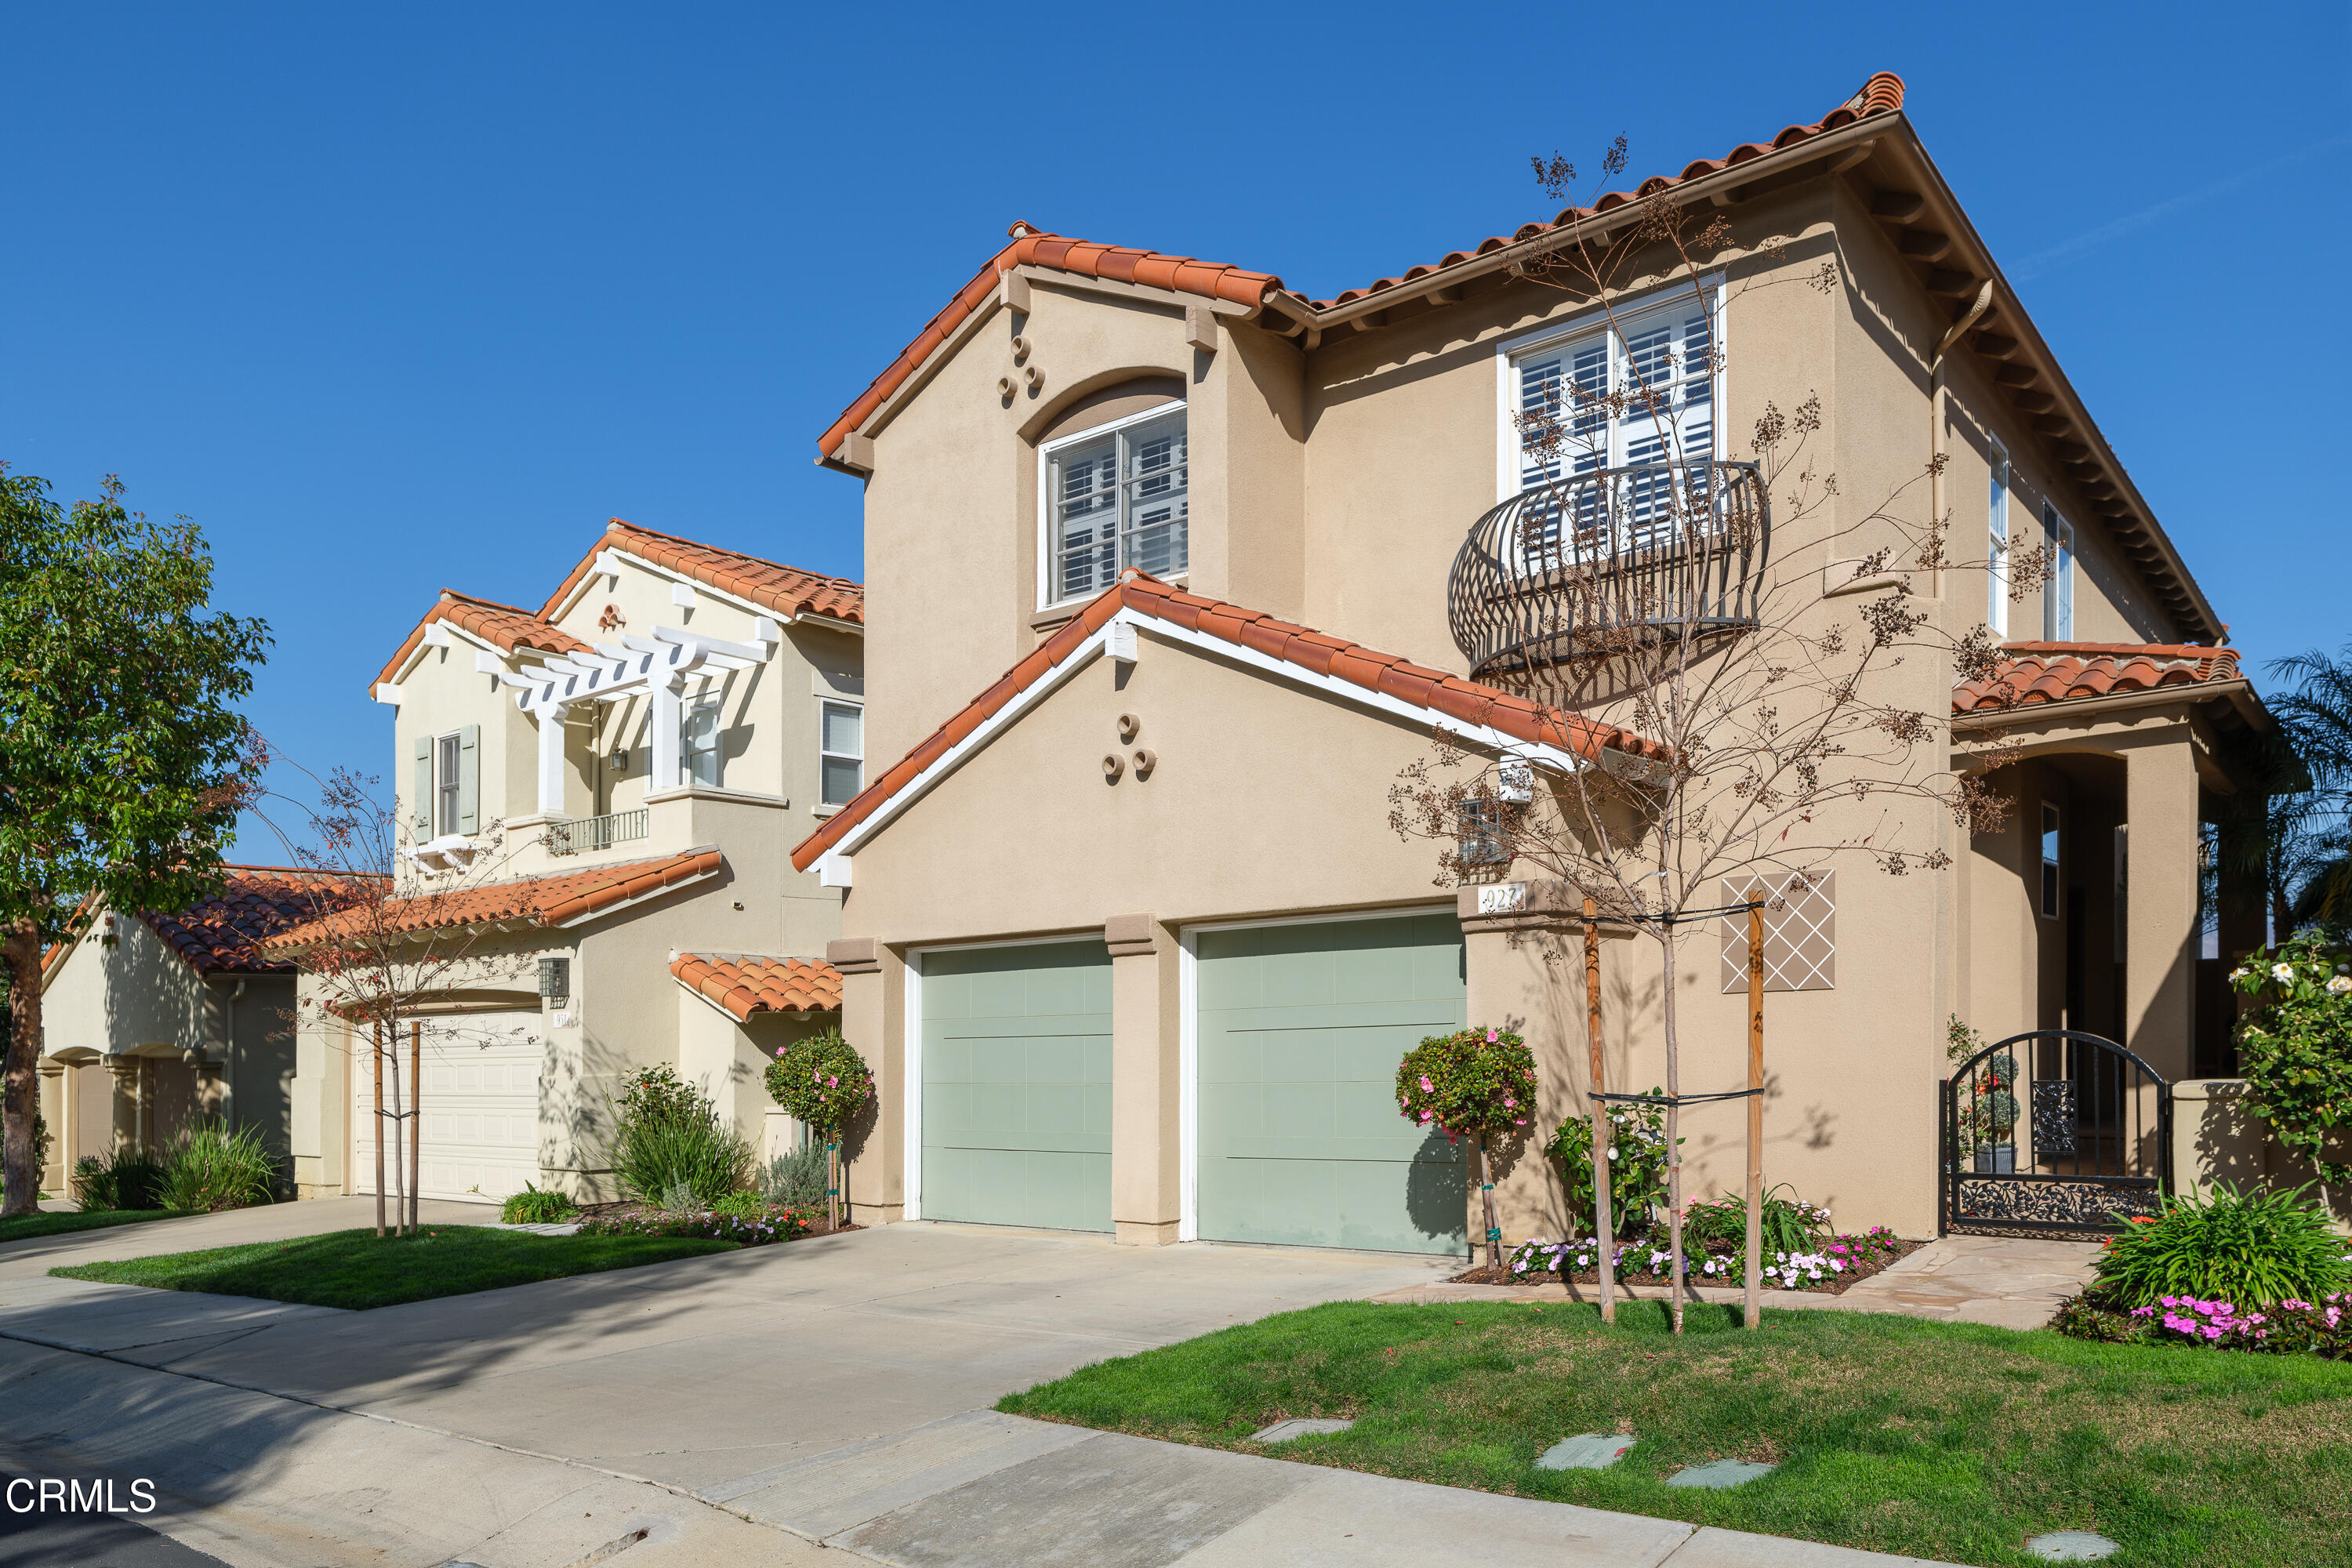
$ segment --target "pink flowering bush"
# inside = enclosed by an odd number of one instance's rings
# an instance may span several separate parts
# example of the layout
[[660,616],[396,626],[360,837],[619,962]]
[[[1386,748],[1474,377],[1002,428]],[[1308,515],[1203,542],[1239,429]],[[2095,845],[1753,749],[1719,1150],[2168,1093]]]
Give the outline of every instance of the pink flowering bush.
[[843,1129],[874,1097],[874,1076],[861,1056],[837,1032],[828,1031],[779,1048],[763,1077],[769,1092],[779,1107],[830,1142],[837,1141]]
[[2284,1354],[2315,1354],[2327,1359],[2352,1360],[2352,1292],[2336,1292],[2312,1301],[2290,1296],[2266,1308],[2189,1296],[2164,1295],[2153,1303],[2126,1310],[2093,1291],[2064,1302],[2052,1326],[2073,1337],[2126,1343],[2168,1344],[2184,1347]]
[[1398,1071],[1396,1094],[1402,1115],[1417,1126],[1444,1131],[1449,1139],[1507,1136],[1524,1131],[1532,1120],[1536,1077],[1532,1057],[1520,1036],[1513,1031],[1475,1027],[1446,1036],[1425,1038],[1403,1058]]

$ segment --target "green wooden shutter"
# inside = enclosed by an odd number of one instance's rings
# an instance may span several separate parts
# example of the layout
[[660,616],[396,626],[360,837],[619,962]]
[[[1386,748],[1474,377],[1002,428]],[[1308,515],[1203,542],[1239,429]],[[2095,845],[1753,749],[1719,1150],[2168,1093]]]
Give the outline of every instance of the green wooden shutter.
[[458,806],[457,832],[471,834],[479,830],[479,725],[467,725],[459,731]]
[[412,803],[413,830],[419,842],[431,837],[431,819],[433,791],[432,738],[422,735],[415,740],[414,747],[414,792]]

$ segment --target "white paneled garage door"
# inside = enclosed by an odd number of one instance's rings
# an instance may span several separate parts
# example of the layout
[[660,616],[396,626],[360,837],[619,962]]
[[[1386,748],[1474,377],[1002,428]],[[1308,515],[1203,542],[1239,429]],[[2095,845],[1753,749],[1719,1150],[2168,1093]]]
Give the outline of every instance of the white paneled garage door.
[[[421,1195],[465,1201],[499,1202],[538,1177],[539,1082],[542,1054],[538,1011],[515,1011],[456,1019],[437,1033],[431,1023],[425,1026]],[[351,1070],[353,1097],[353,1186],[357,1193],[375,1192],[375,1130],[373,1069],[364,1036],[355,1037]],[[405,1124],[387,1121],[387,1161],[407,1152]],[[405,1094],[410,1045],[404,1039],[399,1047],[400,1074]],[[398,1192],[404,1184],[387,1176],[387,1191]]]

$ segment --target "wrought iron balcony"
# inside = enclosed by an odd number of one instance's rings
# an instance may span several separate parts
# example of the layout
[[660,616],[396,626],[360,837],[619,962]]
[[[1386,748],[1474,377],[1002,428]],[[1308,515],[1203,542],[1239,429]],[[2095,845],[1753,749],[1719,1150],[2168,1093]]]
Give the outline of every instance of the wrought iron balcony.
[[1741,462],[1668,463],[1596,469],[1538,485],[1492,509],[1473,525],[1454,563],[1448,586],[1449,626],[1475,679],[1515,689],[1560,668],[1675,642],[1735,635],[1756,625],[1758,590],[1769,544],[1769,500],[1757,465]]
[[586,851],[608,849],[615,844],[647,837],[647,809],[639,809],[587,818],[549,823],[546,851],[551,856],[567,856]]

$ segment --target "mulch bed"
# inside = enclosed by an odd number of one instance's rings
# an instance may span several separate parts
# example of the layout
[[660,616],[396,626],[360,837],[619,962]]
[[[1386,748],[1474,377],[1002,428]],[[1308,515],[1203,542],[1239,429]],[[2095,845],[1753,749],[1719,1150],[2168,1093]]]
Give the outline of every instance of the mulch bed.
[[[1897,1240],[1892,1248],[1860,1252],[1846,1269],[1817,1282],[1801,1279],[1795,1289],[1816,1294],[1840,1295],[1857,1283],[1885,1270],[1895,1262],[1927,1245],[1925,1240]],[[1598,1286],[1598,1271],[1590,1269],[1565,1276],[1550,1270],[1513,1273],[1507,1265],[1499,1268],[1482,1266],[1448,1278],[1451,1283],[1515,1286],[1574,1284]],[[1663,1287],[1670,1282],[1664,1273],[1628,1270],[1618,1273],[1618,1283]],[[1705,1287],[1738,1289],[1745,1285],[1741,1274],[1734,1273],[1711,1277],[1694,1273],[1691,1283]],[[1763,1282],[1767,1289],[1791,1289],[1768,1275]],[[1694,1260],[1705,1255],[1692,1254]]]

